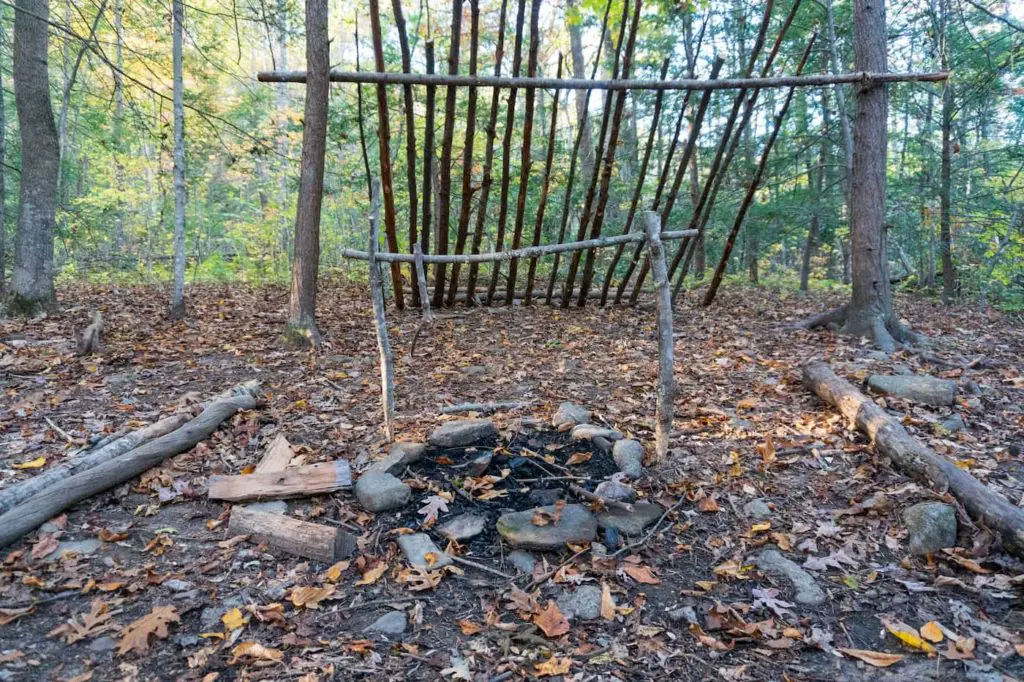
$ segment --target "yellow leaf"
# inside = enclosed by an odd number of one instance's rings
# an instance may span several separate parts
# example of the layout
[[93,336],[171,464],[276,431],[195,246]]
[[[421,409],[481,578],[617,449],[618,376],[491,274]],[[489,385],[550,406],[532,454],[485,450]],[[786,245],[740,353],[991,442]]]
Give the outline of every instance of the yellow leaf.
[[315,609],[319,608],[320,602],[331,597],[335,592],[336,588],[332,586],[316,587],[308,586],[293,588],[289,597],[291,602],[297,607],[304,607],[308,609]]
[[876,667],[888,667],[904,659],[902,655],[867,650],[842,648],[837,649],[844,654],[858,659]]
[[760,523],[754,524],[751,527],[751,534],[765,531],[770,530],[771,526],[770,520],[767,520]]
[[916,630],[912,627],[898,621],[883,621],[885,628],[907,646],[928,653],[934,653],[936,650],[932,645],[922,639]]
[[384,562],[379,562],[377,565],[363,573],[362,577],[356,581],[355,585],[373,585],[388,569],[388,565]]
[[920,628],[920,633],[923,638],[935,643],[939,643],[943,640],[944,636],[941,628],[936,621],[929,621]]
[[569,674],[573,660],[568,657],[560,658],[553,656],[546,661],[535,666],[537,677],[549,677]]
[[331,582],[337,582],[341,575],[350,565],[350,561],[346,560],[335,563],[327,570],[325,574],[326,579]]
[[282,661],[284,656],[283,652],[279,650],[267,647],[255,641],[248,641],[238,644],[232,651],[232,658],[228,664],[233,664],[239,660],[242,656],[248,656],[257,659],[278,662]]
[[35,459],[27,462],[16,464],[12,464],[11,467],[15,469],[34,469],[41,468],[46,465],[46,457],[39,457]]
[[224,624],[225,628],[229,632],[242,627],[246,624],[246,620],[239,608],[232,608],[223,615],[221,619]]

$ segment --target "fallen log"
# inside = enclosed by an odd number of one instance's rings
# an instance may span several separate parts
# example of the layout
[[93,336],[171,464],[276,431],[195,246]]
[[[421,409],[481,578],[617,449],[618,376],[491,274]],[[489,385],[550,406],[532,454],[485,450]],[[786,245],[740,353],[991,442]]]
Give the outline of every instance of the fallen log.
[[221,423],[239,411],[256,407],[257,401],[258,382],[250,381],[235,387],[232,395],[209,403],[201,414],[178,429],[146,443],[118,457],[106,461],[57,483],[36,494],[0,517],[0,548],[9,545],[65,509],[91,496],[127,481],[173,456],[188,451],[215,431]]
[[211,476],[208,487],[208,497],[212,499],[234,502],[261,500],[283,499],[330,493],[352,487],[351,467],[346,459],[336,461],[288,468],[281,471],[240,475]]
[[174,415],[139,429],[92,449],[79,451],[60,464],[38,474],[29,479],[0,491],[0,514],[4,513],[43,490],[82,471],[90,469],[101,463],[120,456],[144,443],[167,434],[181,427],[187,420],[187,415]]
[[228,527],[232,535],[248,535],[255,541],[265,543],[271,547],[302,557],[332,563],[351,556],[356,548],[356,536],[341,529],[299,520],[283,515],[259,511],[243,506],[237,506],[232,509]]
[[532,404],[532,401],[497,401],[493,402],[478,403],[470,402],[443,406],[440,411],[443,414],[456,414],[466,412],[491,413],[496,411],[515,410],[520,410]]
[[950,492],[964,507],[973,520],[991,530],[1000,538],[1005,549],[1020,557],[1024,557],[1024,511],[1012,504],[968,473],[922,444],[908,433],[898,420],[888,415],[877,405],[847,381],[837,376],[823,361],[812,361],[803,366],[803,384],[828,403],[834,406],[872,440],[878,451],[889,457],[900,471],[918,482],[929,486],[941,493]]

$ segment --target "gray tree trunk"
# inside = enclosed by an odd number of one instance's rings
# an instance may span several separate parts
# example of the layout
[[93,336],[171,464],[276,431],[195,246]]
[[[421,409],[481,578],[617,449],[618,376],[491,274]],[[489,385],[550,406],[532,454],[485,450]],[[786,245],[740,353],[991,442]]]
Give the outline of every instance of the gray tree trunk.
[[172,0],[173,84],[173,133],[174,137],[173,166],[174,201],[175,207],[173,253],[173,286],[170,313],[171,319],[180,319],[186,315],[184,292],[186,250],[185,231],[185,215],[186,201],[183,96],[183,67],[182,42],[184,13],[183,0]]
[[[581,177],[586,179],[592,177],[595,162],[592,130],[589,116],[584,119],[584,113],[586,94],[584,90],[576,90],[576,110],[577,124],[583,126],[583,133],[580,145],[580,153],[582,173]],[[585,59],[583,55],[582,38],[579,22],[567,22],[572,56],[573,79],[586,79]],[[566,0],[566,17],[571,16],[572,10],[576,5],[576,0]]]
[[[3,84],[3,72],[0,68],[0,300],[5,293],[6,281],[6,191],[5,184],[6,164],[6,122],[5,99]],[[0,7],[0,55],[4,50],[4,44],[6,40],[6,24],[4,18],[5,8]]]
[[[942,108],[942,133],[940,199],[940,249],[943,271],[943,289],[942,300],[947,305],[952,304],[955,291],[955,273],[952,259],[951,230],[952,146],[953,93],[952,84],[947,80],[943,85]],[[948,46],[947,42],[949,14],[948,0],[942,2],[941,17],[941,63],[943,70],[948,68],[947,54]]]
[[122,137],[125,105],[122,74],[123,68],[123,44],[122,29],[123,7],[122,0],[115,0],[114,11],[114,22],[116,46],[116,62],[117,68],[114,73],[115,96],[115,107],[113,127],[113,141],[115,172],[115,186],[118,196],[114,220],[114,234],[113,245],[115,254],[119,255],[124,242],[124,215],[122,199],[125,190],[124,175],[124,167],[122,155]]
[[13,65],[15,100],[22,144],[21,153],[22,162],[15,258],[10,309],[17,314],[34,315],[38,310],[55,308],[53,252],[57,181],[60,158],[57,134],[50,97],[47,53],[49,0],[17,0],[14,25],[15,29]]
[[328,6],[326,0],[306,0],[306,48],[308,77],[306,91],[299,194],[295,223],[291,289],[289,305],[288,338],[294,342],[319,344],[319,335],[316,325],[316,295],[320,250],[320,225],[323,191],[329,88]]

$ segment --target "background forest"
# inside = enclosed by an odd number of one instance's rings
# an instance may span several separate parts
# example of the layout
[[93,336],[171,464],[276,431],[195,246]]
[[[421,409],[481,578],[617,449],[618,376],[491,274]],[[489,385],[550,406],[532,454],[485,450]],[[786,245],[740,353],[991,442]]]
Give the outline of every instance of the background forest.
[[[952,71],[949,82],[890,85],[888,224],[892,275],[903,285],[1020,310],[1024,302],[1024,16],[1021,4],[984,0],[913,0],[888,6],[890,71]],[[61,154],[55,258],[60,279],[169,283],[174,225],[170,1],[60,0],[50,5],[50,81]],[[257,83],[257,71],[304,69],[304,6],[295,0],[195,0],[184,5],[187,281],[236,280],[263,282],[287,280],[298,183],[304,85]],[[731,277],[789,287],[835,287],[849,281],[846,193],[851,145],[852,87],[798,88],[732,260]],[[707,76],[716,57],[725,58],[721,77],[742,75],[764,6],[739,0],[694,5],[660,1],[644,4],[632,75],[654,80],[668,58],[668,77]],[[320,261],[327,274],[346,268],[341,249],[366,247],[369,177],[378,175],[377,114],[373,86],[333,85],[331,92]],[[622,10],[621,0],[612,0],[604,42],[600,40],[604,0],[563,0],[542,8],[538,75],[554,77],[561,53],[568,76],[587,77],[610,77]],[[773,74],[792,73],[813,30],[820,31],[806,73],[852,71],[851,3],[806,0],[785,38]],[[716,261],[785,93],[764,91],[716,204],[690,274],[700,278]],[[4,281],[9,273],[19,187],[20,148],[11,77],[14,6],[0,4],[0,140]],[[634,90],[627,99],[606,221],[620,231],[651,130],[656,92]],[[583,92],[559,94],[549,209],[543,222],[543,244],[557,240],[571,152],[580,122]],[[373,70],[369,21],[360,3],[330,3],[331,67],[342,71]],[[684,229],[728,115],[731,94],[713,96],[687,179],[666,229]],[[450,3],[421,2],[404,6],[414,72],[425,72],[425,43],[434,40],[437,72],[447,68]],[[407,187],[402,87],[388,88],[399,241],[407,244],[410,205]],[[536,215],[553,101],[551,91],[537,92],[526,216]],[[644,194],[653,193],[685,92],[668,92],[654,138]],[[479,73],[493,74],[500,5],[489,0],[480,7]],[[582,179],[592,174],[604,97],[594,94],[580,152]],[[459,205],[467,102],[460,93],[454,134],[452,204]],[[473,187],[483,166],[490,91],[482,89],[477,105]],[[401,71],[400,46],[390,3],[382,5],[387,70]],[[426,120],[425,87],[414,87],[417,157],[422,158]],[[524,110],[518,107],[510,161],[512,178],[518,178]],[[569,221],[578,218],[585,180],[577,180]],[[434,127],[441,138],[444,88],[438,88]],[[482,251],[493,249],[496,217],[489,215]],[[775,9],[770,40],[792,3],[783,0]],[[469,18],[465,18],[461,72],[466,73]],[[507,31],[503,73],[511,71],[511,31]],[[943,279],[946,243],[956,276]],[[440,144],[434,145],[432,168],[437,174]],[[503,107],[498,126],[499,141],[506,122]],[[499,203],[492,198],[486,210],[497,215]],[[495,167],[500,167],[502,148],[496,145]]]

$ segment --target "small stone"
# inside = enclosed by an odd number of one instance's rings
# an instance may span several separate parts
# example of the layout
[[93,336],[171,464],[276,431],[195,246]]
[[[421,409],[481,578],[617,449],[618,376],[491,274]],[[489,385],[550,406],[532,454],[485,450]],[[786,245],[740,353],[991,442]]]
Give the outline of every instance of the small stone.
[[530,492],[529,496],[530,501],[540,506],[548,506],[554,504],[563,497],[563,491],[560,489],[535,489]]
[[405,611],[392,611],[379,618],[372,624],[368,628],[369,631],[391,636],[400,636],[406,631],[407,625],[407,617]]
[[982,394],[982,389],[980,385],[976,382],[972,380],[967,380],[963,382],[963,390],[970,395],[979,396]]
[[596,556],[602,556],[607,555],[609,550],[604,544],[597,542],[592,542],[590,548],[592,554]]
[[521,550],[515,550],[507,555],[508,561],[519,571],[527,574],[531,574],[536,563],[535,557],[529,552]]
[[267,513],[283,515],[287,513],[288,507],[287,502],[283,500],[277,500],[273,501],[269,501],[252,503],[245,505],[249,509]]
[[422,443],[406,442],[398,442],[393,445],[388,455],[370,465],[368,471],[384,473],[395,475],[402,473],[407,466],[421,459],[426,451],[426,445]]
[[[399,536],[397,540],[399,546],[409,564],[418,568],[436,569],[452,563],[452,559],[435,545],[428,535],[421,533]],[[432,561],[428,559],[427,554],[432,554]]]
[[187,581],[176,579],[171,579],[164,581],[163,585],[173,592],[178,593],[185,592],[193,588],[193,584]]
[[763,498],[757,498],[746,503],[743,507],[743,513],[748,517],[757,520],[762,520],[771,517],[772,511]]
[[483,532],[486,521],[486,517],[476,514],[469,513],[460,515],[449,520],[437,527],[437,532],[448,539],[456,541],[461,541],[473,538]]
[[729,421],[731,428],[737,431],[752,431],[754,427],[753,423],[748,420],[740,418],[732,417]]
[[488,452],[485,454],[477,457],[469,462],[467,466],[467,473],[469,476],[476,477],[483,475],[490,465],[493,459],[493,452]]
[[692,606],[686,605],[667,613],[668,617],[671,621],[678,622],[685,622],[688,624],[697,624],[698,622],[697,616],[695,610]]
[[429,437],[429,443],[435,447],[444,448],[467,447],[497,437],[498,433],[492,421],[488,419],[466,419],[450,421],[435,429]]
[[817,584],[811,575],[797,564],[774,549],[765,549],[755,559],[755,563],[760,571],[774,576],[784,578],[790,582],[796,590],[795,601],[801,604],[810,605],[819,605],[825,601],[826,597],[825,593]]
[[578,618],[586,620],[600,618],[600,612],[602,593],[601,588],[595,585],[583,585],[571,591],[565,590],[555,599],[559,609],[566,618]]
[[[538,526],[532,523],[534,510],[506,513],[499,518],[496,525],[499,532],[513,547],[540,550],[562,550],[567,543],[577,544],[594,540],[597,533],[597,522],[593,515],[582,505],[570,504],[564,507],[557,523],[553,522],[543,526]],[[540,508],[551,515],[557,514],[557,509],[553,506]]]
[[621,440],[624,436],[619,432],[613,429],[590,424],[579,424],[572,429],[571,434],[572,440],[592,440],[596,437],[602,437],[608,440],[613,441]]
[[958,525],[954,508],[950,505],[938,502],[924,502],[909,507],[902,513],[902,518],[907,528],[910,553],[920,556],[936,552],[942,549],[956,545]]
[[409,502],[411,495],[411,488],[391,474],[378,472],[368,472],[359,478],[355,486],[355,494],[361,505],[369,511],[374,512],[386,511],[402,507]]
[[575,426],[581,424],[585,424],[589,422],[591,415],[590,411],[582,407],[569,402],[563,402],[559,406],[552,418],[552,425],[556,428],[563,428],[567,426]]
[[627,484],[614,480],[602,481],[596,488],[594,492],[596,495],[607,500],[626,502],[631,502],[637,497],[632,487]]
[[481,377],[489,374],[489,370],[487,366],[483,365],[473,365],[460,369],[465,374],[474,377]]
[[872,375],[868,379],[868,386],[877,392],[901,398],[934,406],[950,406],[954,404],[957,392],[957,385],[954,381],[919,375],[897,376]]
[[97,652],[104,652],[111,651],[117,647],[117,642],[112,636],[102,636],[89,643],[88,648],[90,651]]
[[939,424],[939,429],[943,432],[950,434],[954,434],[967,428],[966,423],[961,415],[957,413],[954,413]]
[[101,544],[100,540],[93,538],[83,540],[60,542],[58,546],[57,551],[49,555],[47,559],[58,559],[68,553],[74,553],[80,556],[85,556],[92,555],[99,551]]
[[879,350],[868,350],[863,353],[863,358],[874,361],[880,361],[882,362],[890,360],[888,354],[883,351]]
[[631,478],[636,479],[641,476],[643,468],[643,461],[645,454],[643,446],[639,441],[633,440],[620,440],[614,444],[612,454],[614,460],[620,471]]
[[664,512],[658,505],[647,503],[633,504],[633,511],[629,512],[618,508],[611,508],[598,514],[597,521],[602,528],[612,528],[627,536],[639,536],[645,527],[661,518]]

